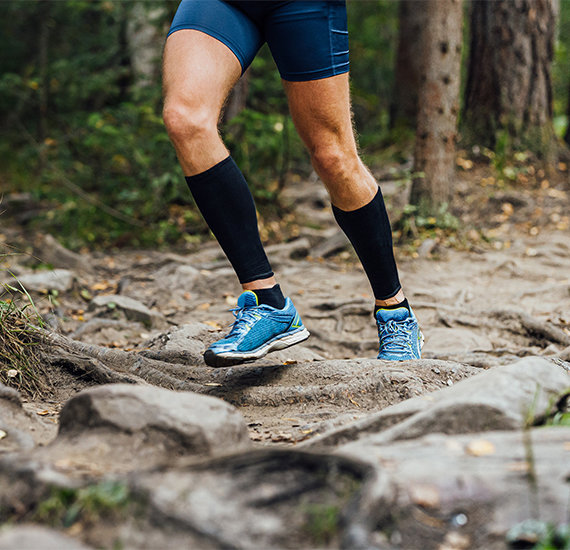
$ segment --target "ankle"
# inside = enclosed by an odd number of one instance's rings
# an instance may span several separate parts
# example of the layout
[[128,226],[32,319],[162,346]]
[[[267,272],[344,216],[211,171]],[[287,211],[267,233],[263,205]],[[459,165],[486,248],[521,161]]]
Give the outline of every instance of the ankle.
[[400,302],[395,304],[389,305],[380,305],[376,304],[374,308],[374,316],[375,318],[378,312],[378,311],[382,309],[387,310],[392,310],[402,308],[406,308],[409,312],[410,310],[410,306],[406,298],[405,298]]
[[261,288],[250,291],[256,294],[259,305],[268,305],[277,309],[282,309],[285,305],[285,298],[282,292],[279,284],[275,284],[272,288]]

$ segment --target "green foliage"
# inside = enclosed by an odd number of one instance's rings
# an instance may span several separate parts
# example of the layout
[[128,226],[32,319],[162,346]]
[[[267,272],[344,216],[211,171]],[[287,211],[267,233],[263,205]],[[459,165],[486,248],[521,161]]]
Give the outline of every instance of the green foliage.
[[376,148],[388,136],[389,115],[394,79],[394,65],[397,47],[398,29],[398,3],[391,0],[374,0],[365,2],[355,1],[347,3],[350,46],[351,85],[353,97],[353,107],[356,127],[360,135],[358,140],[363,148]]
[[[159,79],[146,86],[139,85],[130,63],[126,43],[126,28],[134,3],[99,1],[90,2],[70,0],[63,2],[6,2],[3,7],[12,15],[0,23],[0,30],[7,39],[11,54],[0,59],[0,120],[6,123],[7,134],[0,137],[0,158],[10,171],[9,178],[15,191],[27,190],[49,207],[35,218],[33,226],[65,236],[65,245],[75,248],[87,243],[97,246],[124,244],[151,245],[176,241],[184,234],[204,227],[197,213],[189,208],[182,214],[176,206],[191,206],[191,200],[161,118],[161,92]],[[163,27],[170,15],[167,9],[158,24]],[[146,3],[145,8],[149,11],[159,3]]]
[[37,521],[47,523],[55,527],[69,527],[79,521],[86,523],[94,523],[104,518],[119,517],[123,516],[131,500],[129,490],[125,484],[117,481],[103,481],[94,485],[89,485],[80,489],[68,488],[56,488],[52,489],[50,496],[38,504],[33,519]]
[[570,426],[570,412],[562,412],[558,411],[553,417],[550,421],[546,423],[546,425],[559,426]]
[[443,203],[434,215],[424,212],[421,206],[410,205],[406,205],[402,215],[395,227],[400,230],[403,237],[410,236],[416,237],[421,232],[426,236],[435,236],[430,233],[437,229],[452,233],[459,229],[460,223],[458,219],[448,211],[449,204]]
[[[128,45],[128,27],[133,9],[140,5],[163,37],[179,1],[115,2],[107,0],[47,0],[43,2],[4,0],[0,28],[4,55],[0,57],[0,172],[4,191],[29,191],[43,208],[33,221],[33,227],[59,235],[68,247],[148,246],[183,242],[209,233],[191,199],[161,119],[161,89],[158,60],[162,37],[157,42],[156,77],[142,85],[134,71]],[[227,124],[224,131],[230,150],[244,170],[262,212],[278,196],[288,170],[305,173],[310,169],[308,157],[292,125],[280,77],[267,47],[263,48],[251,66],[246,110]],[[398,147],[410,145],[410,132],[389,133],[388,123],[393,84],[398,25],[398,3],[391,0],[373,0],[366,2],[348,1],[354,119],[362,149],[376,152],[390,141],[391,156],[396,156]],[[570,2],[561,2],[560,31],[553,70],[555,124],[560,135],[566,123],[566,106],[568,101],[570,34]],[[498,162],[505,158],[511,145],[499,143]]]
[[305,513],[306,518],[303,530],[305,531],[315,545],[321,546],[330,543],[338,533],[339,527],[340,511],[338,506],[326,504],[315,504],[307,505]]
[[551,523],[535,520],[527,520],[515,526],[508,531],[506,538],[510,548],[540,550],[570,550],[570,526],[566,524],[557,526]]
[[552,71],[553,99],[553,110],[555,130],[558,136],[563,136],[569,122],[567,116],[567,111],[570,100],[570,2],[566,1],[559,2],[559,13],[558,36],[555,44],[554,55],[554,61]]

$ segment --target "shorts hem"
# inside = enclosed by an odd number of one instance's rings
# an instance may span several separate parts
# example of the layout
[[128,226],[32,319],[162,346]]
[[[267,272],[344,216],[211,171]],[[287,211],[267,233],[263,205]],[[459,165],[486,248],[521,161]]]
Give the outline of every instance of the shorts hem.
[[230,49],[237,59],[241,66],[242,76],[248,65],[246,61],[244,53],[241,50],[231,39],[215,30],[202,25],[192,24],[182,24],[170,29],[167,35],[167,39],[172,34],[180,30],[196,30],[208,35],[222,43]]
[[300,73],[280,73],[282,79],[289,82],[295,82],[319,80],[342,74],[349,72],[349,63],[347,63],[336,67],[333,67]]

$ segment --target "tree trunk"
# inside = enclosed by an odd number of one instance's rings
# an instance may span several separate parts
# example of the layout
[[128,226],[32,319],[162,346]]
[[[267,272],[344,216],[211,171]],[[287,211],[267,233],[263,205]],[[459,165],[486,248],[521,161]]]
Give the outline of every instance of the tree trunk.
[[136,85],[140,87],[148,86],[157,80],[160,70],[160,60],[164,39],[164,32],[155,22],[166,19],[166,12],[164,6],[149,4],[139,0],[126,6],[127,22],[125,31],[128,48],[127,54],[134,73]]
[[423,34],[422,49],[422,71],[419,95],[417,128],[414,161],[414,171],[416,175],[413,181],[411,200],[424,213],[435,213],[442,204],[448,202],[451,192],[451,183],[454,171],[460,77],[460,71],[462,36],[462,4],[460,0],[428,0],[421,5],[426,12],[426,22]]
[[422,49],[422,33],[426,25],[426,11],[417,0],[399,0],[399,30],[398,45],[395,69],[395,81],[390,113],[390,128],[402,126],[415,128],[418,106],[418,89],[420,84]]
[[569,146],[570,144],[570,85],[569,83],[568,92],[567,114],[567,126],[564,138],[564,140]]
[[556,0],[512,0],[482,1],[478,0],[472,3],[471,28],[471,43],[467,85],[465,95],[465,135],[468,140],[494,149],[498,134],[506,132],[513,146],[529,148],[540,155],[549,151],[554,136],[552,125],[552,92],[551,73],[556,25]]
[[236,116],[245,108],[248,96],[250,71],[248,69],[235,85],[225,104],[222,116],[222,122],[226,123],[232,120]]

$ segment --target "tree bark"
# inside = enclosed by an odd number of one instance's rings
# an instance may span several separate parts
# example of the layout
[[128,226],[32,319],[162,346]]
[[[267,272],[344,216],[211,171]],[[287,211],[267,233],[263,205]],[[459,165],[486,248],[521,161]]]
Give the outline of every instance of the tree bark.
[[570,145],[570,85],[569,83],[568,92],[567,114],[567,126],[564,138],[565,143],[569,145]]
[[417,128],[414,158],[414,169],[415,175],[412,186],[411,202],[419,207],[423,213],[435,213],[443,203],[448,202],[451,192],[451,183],[454,171],[460,77],[461,48],[462,42],[462,4],[460,0],[428,0],[422,4],[426,12],[426,21],[422,44],[422,73],[419,94]]
[[465,100],[465,136],[470,141],[493,149],[500,133],[507,132],[513,146],[527,148],[539,154],[547,152],[552,144],[554,133],[552,127],[552,98],[551,65],[553,58],[557,5],[556,0],[509,0],[485,1],[477,0],[472,3],[470,55]]
[[164,31],[155,23],[166,19],[166,11],[164,6],[147,4],[139,0],[126,6],[126,13],[128,17],[125,31],[128,48],[127,54],[135,77],[135,84],[140,87],[148,86],[157,80],[159,73],[161,52],[164,40]]
[[390,113],[390,127],[406,127],[415,128],[418,106],[418,91],[420,83],[422,50],[422,33],[426,25],[426,11],[417,0],[399,0],[399,32],[395,71],[395,81]]

